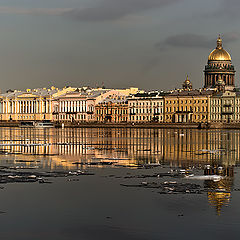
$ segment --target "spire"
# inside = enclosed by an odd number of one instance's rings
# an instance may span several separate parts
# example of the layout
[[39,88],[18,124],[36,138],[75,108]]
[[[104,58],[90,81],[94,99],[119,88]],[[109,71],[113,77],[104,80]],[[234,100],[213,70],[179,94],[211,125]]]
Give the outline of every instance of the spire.
[[222,45],[222,40],[220,34],[219,35],[217,41],[217,45],[216,49],[222,49],[223,48]]

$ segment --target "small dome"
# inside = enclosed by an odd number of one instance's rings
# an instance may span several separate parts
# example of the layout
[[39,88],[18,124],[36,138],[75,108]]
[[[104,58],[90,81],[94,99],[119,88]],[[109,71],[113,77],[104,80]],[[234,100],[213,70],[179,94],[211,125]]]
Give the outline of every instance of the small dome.
[[188,74],[185,81],[184,81],[182,85],[183,87],[183,89],[187,89],[191,90],[192,88],[192,84],[188,77]]
[[213,50],[210,54],[208,58],[209,61],[231,61],[231,57],[229,53],[225,50],[223,49],[222,44],[222,40],[219,35],[219,38],[217,40],[217,45],[216,49]]

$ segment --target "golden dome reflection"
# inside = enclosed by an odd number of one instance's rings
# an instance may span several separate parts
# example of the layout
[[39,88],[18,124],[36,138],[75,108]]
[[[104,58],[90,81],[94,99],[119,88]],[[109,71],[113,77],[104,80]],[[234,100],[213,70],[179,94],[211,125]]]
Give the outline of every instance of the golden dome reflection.
[[209,61],[231,61],[231,57],[229,53],[225,50],[223,49],[222,44],[222,40],[220,36],[219,36],[217,40],[217,45],[216,49],[213,50],[210,54],[208,58]]

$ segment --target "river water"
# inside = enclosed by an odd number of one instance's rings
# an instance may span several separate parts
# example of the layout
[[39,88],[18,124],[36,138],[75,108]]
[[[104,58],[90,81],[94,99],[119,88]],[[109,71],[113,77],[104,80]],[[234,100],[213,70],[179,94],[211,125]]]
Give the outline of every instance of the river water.
[[240,130],[181,130],[159,129],[95,129],[15,128],[0,128],[0,234],[2,239],[35,239],[56,239],[60,240],[71,239],[91,240],[106,239],[142,240],[173,239],[239,239],[240,210],[239,206],[240,194],[240,171],[239,167],[240,145]]

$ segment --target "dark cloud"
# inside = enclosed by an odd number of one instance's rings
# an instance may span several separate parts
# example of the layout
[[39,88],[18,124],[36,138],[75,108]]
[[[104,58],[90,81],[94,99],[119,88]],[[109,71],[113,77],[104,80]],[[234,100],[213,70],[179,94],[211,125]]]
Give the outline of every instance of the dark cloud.
[[65,16],[73,18],[82,21],[104,21],[117,20],[133,14],[137,14],[137,13],[157,8],[160,8],[170,4],[180,2],[184,0],[101,0],[92,7],[84,8],[42,8],[30,8],[14,7],[10,7],[0,6],[0,13],[10,14],[33,15],[52,15]]
[[215,10],[209,13],[205,14],[204,13],[204,17],[213,18],[217,18],[221,19],[225,18],[228,22],[229,19],[233,20],[240,17],[239,13],[240,11],[240,1],[238,0],[219,0],[219,4],[216,6]]
[[[178,47],[198,48],[211,48],[216,40],[217,35],[215,38],[209,38],[203,35],[193,34],[185,33],[187,34],[180,34],[168,37],[163,41],[156,44],[156,47],[163,49],[169,46]],[[239,39],[239,34],[237,33],[227,33],[222,35],[222,37],[224,41],[224,44],[235,41]]]
[[163,7],[170,4],[175,3],[182,1],[183,0],[103,0],[95,6],[87,8],[81,9],[73,9],[65,13],[65,15],[69,16],[82,21],[103,21],[116,20],[120,19],[129,15],[136,14],[144,11]]

